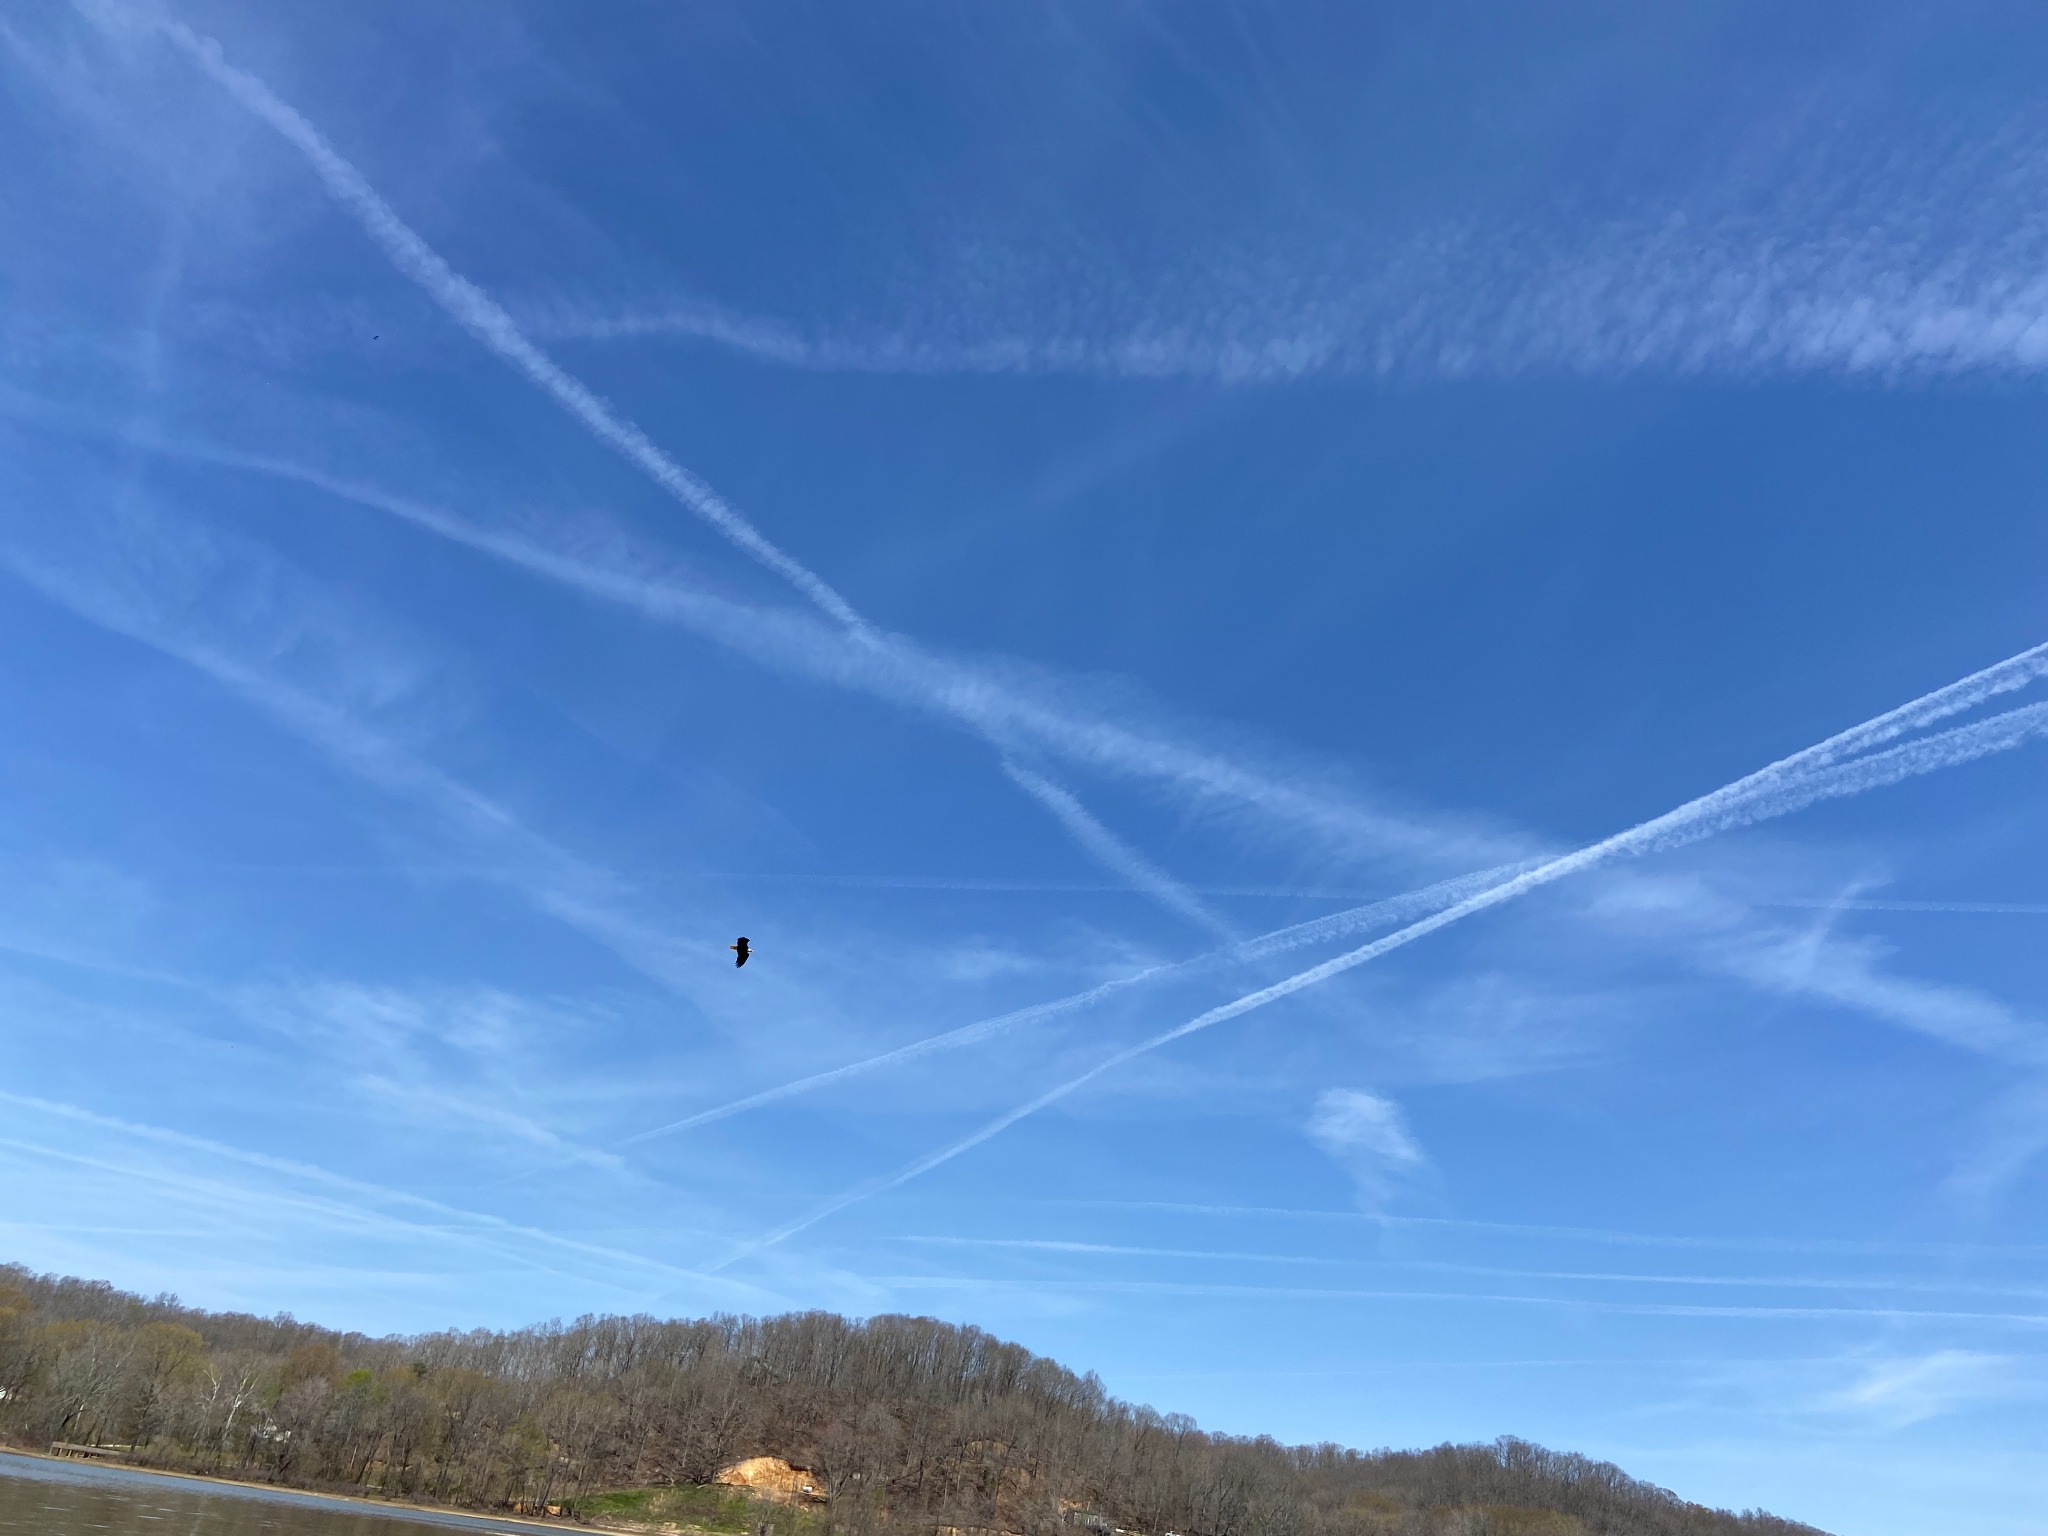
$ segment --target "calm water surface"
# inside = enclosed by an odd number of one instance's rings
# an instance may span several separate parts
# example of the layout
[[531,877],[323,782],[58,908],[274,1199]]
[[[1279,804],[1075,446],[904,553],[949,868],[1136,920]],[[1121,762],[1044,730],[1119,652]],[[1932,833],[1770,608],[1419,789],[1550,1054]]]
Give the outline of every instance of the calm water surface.
[[279,1490],[199,1484],[113,1466],[43,1460],[0,1452],[0,1536],[93,1536],[102,1532],[125,1536],[428,1536],[447,1536],[451,1527],[474,1533],[501,1531],[511,1536],[539,1536],[530,1528],[477,1517],[391,1511],[336,1503]]

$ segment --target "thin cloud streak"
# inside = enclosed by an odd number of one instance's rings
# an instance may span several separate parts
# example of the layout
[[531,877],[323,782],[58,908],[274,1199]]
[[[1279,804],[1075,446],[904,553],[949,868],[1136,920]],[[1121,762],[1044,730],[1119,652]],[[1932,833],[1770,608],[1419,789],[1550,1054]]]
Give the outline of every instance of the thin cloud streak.
[[[1681,929],[1690,965],[1705,971],[1734,978],[1766,994],[1810,999],[1858,1012],[1984,1057],[2036,1073],[2048,1067],[2048,1031],[2004,1002],[1971,989],[1893,974],[1882,964],[1886,947],[1872,939],[1838,938],[1831,933],[1833,910],[1803,930],[1752,922],[1747,904],[1721,898],[1696,880],[1643,878],[1619,883],[1596,899],[1588,910],[1623,932],[1641,931],[1662,939]],[[1930,750],[1929,762],[1951,750],[1951,743]],[[2003,739],[1994,732],[1974,740]]]
[[928,650],[902,635],[878,635],[874,643],[856,648],[802,613],[737,602],[622,546],[622,540],[487,528],[441,509],[290,461],[200,444],[134,438],[125,438],[152,451],[291,481],[383,514],[556,584],[663,624],[685,627],[759,663],[859,692],[963,726],[1004,753],[1026,742],[1071,763],[1116,775],[1170,785],[1200,804],[1241,805],[1324,845],[1333,840],[1375,855],[1455,864],[1498,863],[1515,852],[1502,837],[1436,827],[1372,810],[1201,749],[1039,695],[1030,685]]
[[618,882],[530,830],[494,801],[427,764],[339,708],[285,684],[212,645],[170,630],[116,595],[93,587],[19,550],[0,548],[0,566],[79,616],[193,667],[381,790],[426,804],[463,832],[525,856],[506,883],[542,911],[599,942],[631,966],[668,987],[682,987],[688,975],[672,942],[613,909]]
[[582,1147],[515,1108],[505,1108],[460,1094],[444,1092],[416,1082],[401,1081],[382,1074],[366,1073],[354,1078],[356,1087],[416,1117],[431,1115],[447,1120],[463,1120],[540,1148],[568,1163],[579,1163],[614,1173],[624,1171],[625,1163],[613,1152]]
[[[1851,273],[1837,274],[1838,291],[1801,294],[1767,266],[1717,268],[1676,259],[1663,274],[1640,270],[1644,253],[1591,255],[1581,271],[1529,275],[1519,291],[1499,291],[1487,313],[1454,291],[1421,289],[1401,316],[1373,313],[1370,301],[1245,313],[1259,303],[1245,294],[1187,296],[1185,312],[1086,335],[1002,331],[994,317],[951,316],[930,334],[872,324],[811,329],[691,304],[609,313],[548,305],[533,324],[538,333],[566,341],[700,341],[755,361],[809,372],[923,376],[1073,376],[1137,380],[1201,379],[1229,386],[1275,386],[1315,379],[1500,379],[1530,376],[1739,375],[1770,371],[1899,377],[2038,372],[2048,361],[2048,288],[2032,283],[2023,293],[1945,295],[1934,282],[1888,293],[1855,292]],[[1757,308],[1777,311],[1755,326],[1725,288],[1752,284]]]
[[1797,900],[1783,899],[1754,902],[1756,906],[1803,910],[1948,914],[1967,915],[2015,915],[2048,916],[2048,903],[1847,898],[1838,900]]
[[[923,653],[902,637],[877,635],[869,646],[848,647],[843,636],[801,613],[750,606],[612,552],[586,553],[551,547],[530,536],[483,528],[435,508],[279,459],[127,431],[118,440],[151,452],[289,481],[386,515],[545,579],[665,623],[681,624],[756,662],[960,722],[1002,752],[1019,724],[1030,725],[1035,710],[1020,698],[1005,699],[1000,686],[957,665]],[[1123,885],[1216,932],[1223,927],[1217,918],[1192,919],[1206,910],[1189,890],[1121,842],[1070,793],[1037,775],[1035,785],[1011,772],[1012,781],[1047,807],[1087,854],[1124,879]],[[1099,729],[1090,722],[1069,720],[1073,735]]]
[[[1764,787],[1743,806],[1720,812],[1714,830],[1729,830],[1751,822],[1777,818],[1828,799],[1848,797],[2012,749],[2048,733],[2048,702],[2009,711],[1900,746],[1837,763],[1848,751],[1838,751],[1816,761],[1836,763],[1823,771],[1801,772],[1789,782]],[[1970,707],[1994,695],[1986,690],[1967,703],[1948,702],[1937,711],[1888,729],[1879,741]],[[2017,687],[2048,670],[2038,659],[2044,647],[2013,660],[2030,662],[2024,681],[2010,682],[1996,691]]]
[[[800,885],[868,890],[937,891],[968,893],[1045,895],[1128,893],[1129,884],[988,877],[704,870],[676,872],[684,876],[719,881]],[[1298,902],[1315,901],[1357,902],[1374,898],[1373,891],[1359,886],[1342,887],[1284,886],[1183,882],[1183,888],[1198,896],[1256,898]]]
[[[1320,833],[1342,832],[1388,851],[1439,858],[1474,853],[1498,863],[1503,839],[1473,839],[1343,805],[1199,751],[1046,706],[989,678],[888,636],[850,666],[846,647],[819,643],[798,616],[750,607],[677,580],[673,572],[652,572],[477,526],[448,513],[273,457],[150,441],[144,447],[295,481],[406,522],[554,581],[665,622],[683,622],[736,649],[803,672],[960,719],[1001,750],[1022,736],[1075,761],[1179,784],[1199,797],[1233,800]],[[1878,754],[1876,747],[2025,686],[2048,672],[2048,645],[2041,645],[1915,699],[1719,790],[1716,814],[1763,819],[1932,770],[1926,753],[1948,751],[1956,763],[2016,744],[2043,729],[2040,706],[1993,717],[1954,734]],[[1812,771],[1841,764],[1838,777]]]
[[2030,706],[1846,763],[1843,759],[2027,684],[2048,670],[2048,643],[1979,671],[1817,743],[1648,821],[1518,874],[1390,934],[1117,1051],[1078,1076],[1056,1086],[891,1175],[857,1186],[718,1261],[717,1269],[788,1239],[840,1210],[901,1186],[988,1141],[1017,1123],[1139,1056],[1307,989],[1461,921],[1568,877],[1625,858],[1669,849],[1809,806],[1822,799],[1853,794],[2020,745],[2048,730],[2048,706]]
[[395,1235],[473,1250],[481,1245],[494,1260],[511,1260],[525,1268],[566,1278],[583,1278],[578,1272],[557,1267],[513,1243],[493,1241],[486,1235],[426,1222],[415,1222],[328,1198],[261,1191],[147,1163],[128,1163],[11,1137],[0,1137],[0,1148],[45,1160],[162,1189],[168,1195],[232,1218],[261,1214],[274,1223],[285,1217],[303,1218],[330,1231],[345,1231],[356,1236]]
[[[1811,803],[1811,798],[1859,793],[1864,789],[1883,783],[1897,782],[1899,778],[1915,773],[1930,772],[1934,767],[1946,765],[1929,758],[1929,743],[1916,743],[1910,748],[1901,749],[1897,754],[1873,754],[1877,757],[1896,758],[1892,763],[1865,763],[1843,764],[1843,772],[1835,775],[1831,784],[1818,778],[1805,785],[1780,786],[1788,793],[1803,793],[1809,796],[1807,800],[1768,806],[1763,803],[1764,797],[1760,797],[1757,805],[1753,808],[1755,820],[1764,815],[1782,815],[1804,803]],[[340,169],[355,179],[360,191],[373,201],[374,206],[369,206],[366,214],[364,206],[351,205],[358,216],[366,218],[379,213],[391,219],[395,227],[396,235],[387,229],[382,237],[388,253],[404,270],[409,247],[403,242],[410,239],[419,249],[411,253],[416,256],[422,253],[438,264],[440,259],[424,247],[410,229],[398,222],[386,205],[375,201],[375,195],[346,163],[333,156],[333,152],[303,121],[280,103],[275,103],[275,98],[269,98],[280,110],[289,115],[290,122],[281,122],[272,117],[272,124],[292,138],[291,123],[295,122],[308,134],[313,136],[313,147],[328,155]],[[1967,761],[1986,752],[2005,749],[2037,733],[2039,721],[2028,717],[2028,712],[2014,711],[2012,717],[2002,717],[2001,722],[1987,722],[1977,727],[1967,728],[1963,733],[1951,733],[1969,739],[1950,742],[1951,756],[1949,762]],[[548,378],[534,373],[530,364],[536,359],[553,369],[553,364],[536,350],[532,349],[522,334],[515,331],[514,336],[532,352],[532,357],[524,359],[500,346],[495,349],[510,360],[522,367],[539,383],[572,410],[576,409],[577,396],[564,396],[560,387],[551,387]],[[466,293],[481,297],[480,293],[455,274],[442,263],[437,269],[408,272],[417,280],[428,286],[430,293],[435,291],[433,284],[437,277],[446,279],[449,284],[460,285],[436,296],[446,303],[451,303],[450,294],[456,299],[462,299]],[[228,66],[220,59],[217,47],[208,40],[201,39],[184,29],[178,29],[184,32],[184,36],[195,44],[213,48],[212,60],[222,70],[228,70]],[[560,374],[560,380],[582,393],[581,399],[602,409],[602,403],[595,400],[580,384],[565,374]],[[333,177],[324,170],[323,175],[332,191],[346,204],[349,200],[349,187],[343,186],[337,187]],[[615,437],[606,437],[603,421],[595,424],[585,419],[592,430],[623,451],[631,444],[622,445]],[[483,323],[473,313],[465,322],[489,343],[491,339],[479,326]],[[614,429],[628,429],[630,425],[622,422],[616,418],[606,418]],[[251,77],[239,76],[246,83],[256,84],[256,89],[261,90],[260,83],[253,82]],[[310,155],[314,152],[303,142],[298,145]],[[496,317],[503,317],[505,312],[493,306]],[[463,315],[452,308],[450,313],[456,313],[458,319],[464,319]],[[483,315],[483,320],[492,320],[492,314]],[[322,168],[316,155],[315,160],[316,169]],[[371,233],[376,236],[379,232],[372,227]],[[812,593],[813,600],[817,600],[817,594]],[[1736,825],[1740,822],[1729,822],[1728,825]],[[245,106],[251,104],[244,98]],[[394,240],[398,241],[397,246],[392,245]],[[829,614],[832,610],[827,606],[826,610]],[[239,74],[229,69],[230,74]],[[1362,963],[1356,959],[1351,963]],[[728,529],[728,536],[734,536]],[[1501,900],[1510,899],[1504,895]],[[216,73],[216,79],[222,78]],[[1472,910],[1481,910],[1479,906]],[[1708,835],[1703,832],[1697,835]]]
[[1522,1268],[1415,1259],[1355,1258],[1278,1254],[1238,1250],[1194,1250],[1060,1240],[908,1236],[901,1241],[938,1246],[1090,1256],[1125,1257],[1298,1266],[1401,1270],[1514,1279],[1539,1279],[1585,1283],[1663,1285],[1764,1289],[1770,1288],[1998,1295],[2048,1301],[2048,1287],[1888,1276],[1737,1276]]
[[[219,1181],[153,1156],[140,1163],[113,1162],[61,1148],[0,1139],[0,1144],[164,1188],[170,1194],[192,1200],[236,1221],[249,1217],[253,1207],[305,1216],[319,1226],[421,1238],[472,1249],[542,1272],[577,1281],[600,1276],[609,1284],[621,1285],[620,1275],[639,1275],[641,1284],[661,1284],[670,1295],[692,1280],[710,1286],[710,1294],[752,1307],[787,1305],[787,1297],[758,1282],[725,1280],[693,1267],[602,1242],[581,1239],[333,1173],[321,1167],[47,1101],[8,1095],[0,1096],[108,1131],[334,1189],[337,1195]],[[667,1237],[699,1232],[697,1228],[667,1224],[659,1230]]]
[[[524,375],[604,443],[752,558],[787,581],[862,647],[883,647],[886,640],[833,587],[766,537],[704,481],[678,463],[634,425],[536,346],[501,305],[454,269],[420,237],[304,116],[278,97],[258,77],[229,63],[218,42],[165,15],[114,10],[129,27],[144,24],[185,53],[207,76],[301,152],[335,201],[348,211],[397,268],[483,344]],[[1054,809],[1084,847],[1119,872],[1138,872],[1144,861],[1114,856],[1119,845],[1099,825],[1066,796],[1067,810]],[[1200,904],[1155,870],[1138,886],[1184,917]],[[109,0],[92,0],[82,8],[95,19],[110,12]]]
[[[1366,834],[1383,846],[1442,857],[1464,840],[1394,819],[1355,811],[1173,743],[1148,739],[1105,722],[1070,718],[898,642],[889,647],[890,677],[860,670],[859,684],[966,719],[999,745],[1021,733],[1081,762],[1180,782],[1198,793],[1234,800],[1299,820],[1304,827]],[[1886,753],[1874,748],[2022,687],[2048,673],[2048,643],[2023,652],[1857,725],[1681,808],[1694,826],[1715,815],[1714,831],[1786,814],[1822,799],[1850,795],[2017,744],[2043,731],[2045,706],[2031,706]],[[301,481],[592,594],[666,620],[684,619],[739,647],[801,660],[804,669],[847,678],[847,669],[826,666],[797,630],[782,624],[773,648],[756,646],[777,616],[679,585],[670,577],[610,568],[521,537],[482,529],[451,515],[274,459],[197,449],[192,456]],[[1664,819],[1636,830],[1662,836]],[[903,671],[914,668],[921,675],[907,687]],[[1833,777],[1817,772],[1839,764]]]
[[1500,1222],[1469,1218],[1431,1217],[1350,1210],[1236,1206],[1180,1202],[1063,1200],[1048,1203],[1063,1207],[1148,1211],[1232,1219],[1276,1219],[1368,1224],[1383,1227],[1436,1228],[1620,1245],[1694,1249],[1832,1254],[1879,1253],[1951,1258],[2048,1254],[2048,1245],[1926,1243],[1853,1240],[1707,1237],[1694,1235],[1643,1233],[1562,1225]]
[[1979,1143],[1950,1177],[1950,1188],[1981,1213],[1988,1212],[1991,1194],[2048,1147],[2048,1073],[2008,1086],[1993,1106]]
[[1963,1323],[2034,1329],[2048,1328],[2048,1314],[1902,1308],[1739,1305],[1633,1302],[1533,1294],[1286,1287],[1162,1281],[997,1280],[978,1277],[873,1276],[873,1283],[897,1289],[1050,1292],[1101,1294],[1210,1296],[1337,1301],[1394,1301],[1452,1305],[1467,1304],[1533,1306],[1596,1314],[1746,1320],[1854,1320],[1896,1323]]
[[[584,932],[665,985],[688,987],[690,976],[670,940],[617,911],[618,883],[524,829],[491,803],[360,727],[345,715],[184,636],[166,636],[136,613],[107,607],[107,600],[17,556],[11,562],[35,583],[88,616],[177,656],[237,690],[384,788],[427,800],[472,834],[504,841],[534,857],[506,882],[548,914]],[[2014,1035],[2005,1011],[1947,989],[1881,984],[1882,979],[1834,967],[1828,973],[1827,997],[1951,1040]],[[1225,962],[1251,959],[1382,923],[1397,914],[1434,912],[1451,891],[1475,895],[1488,887],[1490,876],[1472,876],[1404,898],[1304,924],[1213,958]],[[729,1116],[865,1070],[926,1053],[916,1044],[867,1062],[741,1099],[741,1103],[672,1124],[675,1129]],[[1966,706],[1969,700],[2011,685],[2011,665],[1922,700],[1918,716]],[[1832,793],[1851,792],[1871,780],[1895,778],[1910,765],[1895,751],[1870,768],[1861,760],[1844,765]],[[1782,969],[1748,961],[1723,968],[1770,990],[1785,990]],[[2007,716],[1970,727],[1976,747],[2014,734]],[[1097,1000],[1083,995],[1069,1004],[1019,1012],[1009,1023],[1052,1017]],[[986,1034],[969,1025],[949,1043],[963,1046]],[[1912,744],[1905,752],[1954,752],[1938,742]]]
[[627,1146],[721,1120],[854,1077],[942,1052],[970,1047],[1003,1032],[1079,1011],[1136,987],[1234,964],[1260,960],[1313,944],[1403,922],[1459,900],[1498,881],[1514,866],[1476,873],[1282,929],[1179,962],[1153,966],[1064,997],[965,1025],[855,1062],[797,1079],[633,1135],[619,1145]]
[[1380,234],[1346,237],[1323,231],[1217,245],[1125,275],[1115,253],[1049,267],[990,238],[965,263],[928,270],[886,310],[804,323],[740,312],[700,296],[653,297],[608,309],[585,299],[540,298],[522,307],[534,332],[567,341],[667,340],[707,344],[764,364],[812,371],[912,375],[1069,375],[1129,379],[1193,378],[1246,387],[1345,377],[1393,381],[1532,377],[1737,376],[1784,372],[1893,379],[2038,372],[2048,361],[2048,284],[2039,275],[2048,234],[2039,215],[2039,129],[2016,136],[1997,131],[1965,153],[1815,145],[1804,167],[1738,169],[1607,218],[1471,219],[1417,226],[1387,209]]
[[[57,1118],[290,1177],[354,1196],[421,1212],[438,1224],[402,1223],[409,1231],[431,1231],[452,1236],[449,1221],[498,1250],[521,1256],[531,1263],[535,1247],[613,1265],[623,1264],[677,1278],[712,1282],[705,1272],[599,1244],[593,1244],[444,1203],[406,1191],[392,1189],[335,1173],[319,1166],[233,1146],[206,1138],[105,1115],[61,1102],[0,1090],[0,1100]],[[327,1201],[312,1201],[320,1208],[342,1210],[365,1221],[386,1222],[400,1220],[382,1213]],[[306,1203],[310,1197],[271,1195],[272,1199]],[[120,1164],[106,1166],[133,1173]]]
[[1764,991],[1811,998],[1859,1011],[1967,1051],[2038,1073],[2048,1068],[2048,1033],[2001,1002],[1970,990],[1886,974],[1876,965],[1872,942],[1821,942],[1772,945],[1730,945],[1719,954],[1707,953],[1710,966]]
[[1219,939],[1229,940],[1234,936],[1229,926],[1188,890],[1117,837],[1068,790],[1043,775],[1006,756],[1002,763],[1003,774],[1049,811],[1074,841],[1105,867],[1122,873],[1132,888],[1149,895],[1155,902]]
[[1963,1406],[2030,1394],[2028,1386],[2011,1374],[2012,1359],[1962,1350],[1942,1349],[1917,1357],[1887,1359],[1866,1365],[1855,1381],[1822,1396],[1816,1406],[1839,1413],[1850,1414],[1896,1430]]
[[79,6],[91,19],[154,32],[183,52],[204,74],[301,153],[334,200],[350,213],[396,268],[474,337],[529,379],[603,442],[745,553],[781,577],[858,640],[872,634],[866,620],[816,574],[776,546],[702,480],[679,465],[640,430],[533,344],[510,314],[479,287],[459,274],[415,232],[311,123],[252,74],[229,63],[217,41],[160,12],[131,10],[104,0],[92,0]]
[[[164,630],[145,614],[18,551],[0,551],[0,558],[23,579],[86,618],[180,659],[233,690],[382,789],[422,799],[473,834],[501,840],[537,855],[534,864],[512,872],[508,882],[546,912],[585,932],[655,979],[680,986],[688,975],[674,962],[673,945],[612,909],[616,882],[526,829],[499,806],[362,726],[345,713],[276,681],[212,646]],[[1409,894],[1290,927],[1174,967],[1158,968],[1156,974],[1258,959],[1435,909],[1497,879],[1499,869],[1456,878]],[[642,1138],[717,1119],[876,1067],[984,1038],[998,1028],[1069,1012],[1153,976],[1149,971],[1051,1004],[1030,1008],[775,1089],[644,1134]]]

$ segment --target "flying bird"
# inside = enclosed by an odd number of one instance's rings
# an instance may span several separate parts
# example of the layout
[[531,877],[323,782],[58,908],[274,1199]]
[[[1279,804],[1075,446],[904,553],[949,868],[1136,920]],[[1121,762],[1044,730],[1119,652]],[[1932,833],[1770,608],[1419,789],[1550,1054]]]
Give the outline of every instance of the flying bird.
[[745,936],[740,936],[734,944],[728,947],[736,954],[735,967],[744,967],[750,957],[749,939]]

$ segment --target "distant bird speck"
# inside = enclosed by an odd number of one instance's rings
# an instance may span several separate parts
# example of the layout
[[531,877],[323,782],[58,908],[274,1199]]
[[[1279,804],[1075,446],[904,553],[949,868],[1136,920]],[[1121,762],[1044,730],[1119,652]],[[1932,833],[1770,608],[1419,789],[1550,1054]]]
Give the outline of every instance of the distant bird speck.
[[740,936],[735,944],[728,947],[736,954],[735,967],[744,967],[750,957],[749,939],[745,936]]

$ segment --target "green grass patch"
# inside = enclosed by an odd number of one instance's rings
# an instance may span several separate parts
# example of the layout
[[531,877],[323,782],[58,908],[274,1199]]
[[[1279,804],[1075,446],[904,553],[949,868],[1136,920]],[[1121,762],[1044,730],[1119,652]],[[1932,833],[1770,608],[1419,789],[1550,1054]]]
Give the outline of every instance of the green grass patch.
[[668,1524],[717,1536],[749,1536],[761,1523],[772,1523],[777,1536],[809,1536],[818,1523],[814,1514],[750,1497],[745,1493],[715,1485],[683,1485],[668,1487],[611,1490],[564,1501],[564,1512],[580,1519],[659,1527]]

